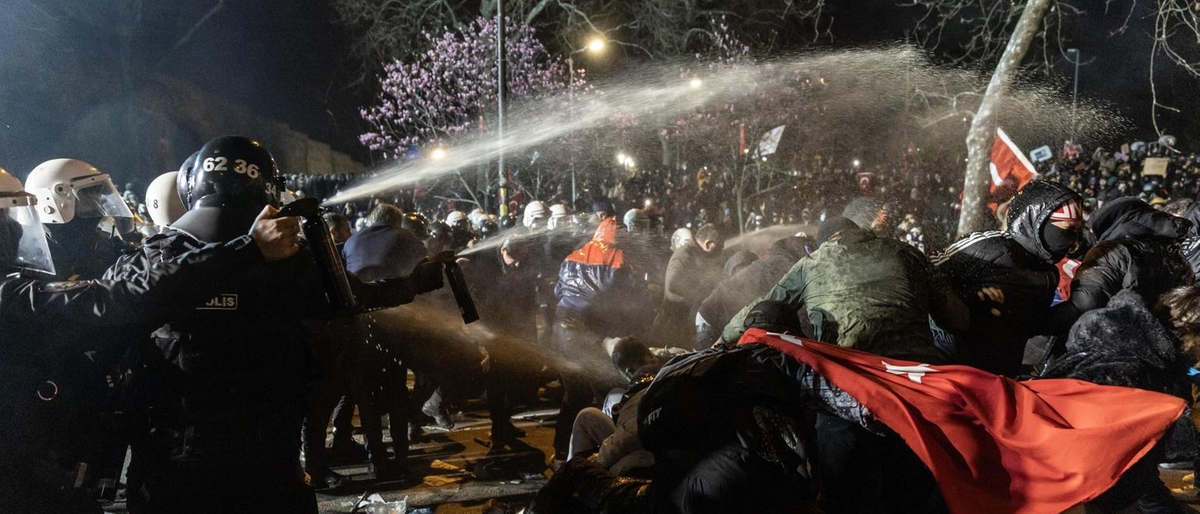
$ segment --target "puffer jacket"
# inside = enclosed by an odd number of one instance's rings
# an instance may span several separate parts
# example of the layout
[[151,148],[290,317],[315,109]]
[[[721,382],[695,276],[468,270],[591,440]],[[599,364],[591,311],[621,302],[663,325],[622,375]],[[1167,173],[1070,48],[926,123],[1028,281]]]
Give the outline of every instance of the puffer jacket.
[[[932,258],[936,269],[945,275],[970,311],[971,321],[968,329],[950,349],[952,362],[970,365],[993,373],[1015,378],[1019,373],[1026,341],[1039,333],[1053,299],[1059,276],[1054,259],[1042,241],[1041,232],[1053,211],[1066,201],[1079,198],[1078,194],[1061,184],[1043,181],[1035,181],[1026,185],[1014,199],[1009,214],[1008,230],[973,233]],[[996,317],[991,311],[994,305],[980,300],[977,295],[983,287],[995,287],[1004,291],[1005,301],[999,308],[1001,315]]]
[[593,240],[569,255],[560,267],[557,283],[554,290],[557,298],[557,317],[581,319],[592,325],[614,322],[621,317],[609,311],[620,311],[621,302],[629,302],[631,296],[642,297],[636,272],[625,259],[625,253],[616,245],[616,232],[618,228],[614,220],[605,220],[597,230]]
[[1193,224],[1188,231],[1187,235],[1182,244],[1182,250],[1196,277],[1200,280],[1200,203],[1193,203],[1183,217]]
[[1173,288],[1194,283],[1196,277],[1182,251],[1181,243],[1192,224],[1187,220],[1155,210],[1140,199],[1129,197],[1111,202],[1095,213],[1090,222],[1099,241],[1085,256],[1072,283],[1070,300],[1053,308],[1049,327],[1053,334],[1065,334],[1082,313],[1105,306],[1114,295],[1123,290],[1131,290],[1141,296],[1146,305],[1154,305],[1161,294]]
[[[958,332],[966,327],[968,315],[965,306],[935,272],[929,260],[915,248],[899,241],[879,238],[868,230],[855,228],[839,232],[806,259],[799,260],[775,287],[762,300],[780,301],[795,309],[805,308],[821,341],[887,356],[929,363],[940,363],[945,359],[934,345],[929,319],[931,315],[942,327]],[[737,314],[725,327],[722,338],[728,343],[738,340],[744,331],[743,322],[756,300]]]

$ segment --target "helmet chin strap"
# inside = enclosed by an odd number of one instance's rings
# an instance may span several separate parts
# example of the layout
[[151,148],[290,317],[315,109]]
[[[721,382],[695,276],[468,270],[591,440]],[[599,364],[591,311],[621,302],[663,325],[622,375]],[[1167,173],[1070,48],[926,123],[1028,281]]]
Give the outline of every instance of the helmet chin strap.
[[207,243],[227,241],[249,233],[254,220],[262,209],[261,205],[254,205],[242,198],[228,195],[212,194],[201,199],[195,208],[187,212],[170,227],[183,232],[198,240]]

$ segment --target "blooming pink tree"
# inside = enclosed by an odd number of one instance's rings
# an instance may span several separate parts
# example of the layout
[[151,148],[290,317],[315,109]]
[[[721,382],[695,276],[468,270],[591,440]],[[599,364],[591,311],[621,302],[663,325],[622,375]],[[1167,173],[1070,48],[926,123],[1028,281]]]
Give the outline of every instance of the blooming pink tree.
[[[438,144],[477,128],[480,118],[495,110],[497,90],[497,67],[495,46],[497,25],[494,19],[480,18],[440,35],[423,32],[429,48],[410,62],[396,61],[385,66],[376,103],[360,112],[372,129],[360,136],[360,141],[371,149],[389,156],[402,155],[413,146]],[[535,38],[533,28],[511,21],[507,27],[506,49],[508,54],[508,97],[517,100],[563,90],[567,87],[567,69],[560,58],[550,56],[543,45]]]
[[[386,65],[380,78],[379,94],[373,104],[359,112],[371,128],[360,136],[360,142],[386,158],[400,157],[415,151],[425,155],[430,148],[466,138],[485,135],[495,124],[489,120],[497,114],[496,19],[482,17],[441,34],[422,32],[428,48],[409,61],[398,60]],[[568,86],[567,67],[562,59],[550,55],[529,26],[510,20],[506,27],[506,43],[508,74],[506,99],[519,103],[565,92]],[[434,197],[480,203],[475,191],[487,189],[493,185],[478,181],[473,186],[459,170],[455,180],[421,184],[421,190]]]

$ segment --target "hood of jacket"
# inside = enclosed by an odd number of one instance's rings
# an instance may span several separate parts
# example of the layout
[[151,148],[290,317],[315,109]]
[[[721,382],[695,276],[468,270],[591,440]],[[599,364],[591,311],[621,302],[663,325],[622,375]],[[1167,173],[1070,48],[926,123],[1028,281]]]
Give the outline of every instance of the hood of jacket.
[[1183,218],[1192,223],[1192,225],[1189,229],[1188,233],[1188,237],[1196,237],[1200,236],[1200,202],[1194,202],[1184,214]]
[[1188,220],[1159,211],[1134,196],[1111,201],[1094,214],[1090,221],[1092,230],[1101,242],[1132,237],[1157,236],[1178,240],[1187,235],[1192,225]]
[[1073,198],[1082,201],[1078,194],[1066,186],[1053,182],[1038,180],[1029,183],[1022,188],[1012,201],[1007,220],[1008,232],[1013,239],[1024,248],[1046,262],[1053,262],[1053,258],[1042,237],[1042,230],[1054,210],[1063,203]]

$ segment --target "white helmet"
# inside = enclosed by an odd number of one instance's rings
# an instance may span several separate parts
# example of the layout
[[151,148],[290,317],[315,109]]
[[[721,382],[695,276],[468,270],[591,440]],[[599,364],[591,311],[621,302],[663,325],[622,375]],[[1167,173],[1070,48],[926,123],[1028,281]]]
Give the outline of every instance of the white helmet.
[[550,217],[548,223],[548,227],[552,229],[556,228],[568,220],[569,214],[567,207],[560,202],[549,207]]
[[525,227],[530,229],[537,220],[546,219],[547,217],[547,208],[544,202],[534,200],[525,206],[522,224]]
[[626,212],[623,218],[624,224],[628,232],[644,232],[649,230],[650,224],[650,220],[649,216],[644,210],[635,208]]
[[163,227],[168,226],[186,213],[187,209],[178,193],[177,184],[178,171],[170,171],[155,178],[147,188],[145,202],[148,213],[154,224]]
[[44,272],[53,275],[55,270],[44,231],[36,209],[37,199],[34,195],[25,192],[19,180],[0,167],[0,270],[12,267]]
[[37,197],[39,218],[43,224],[66,224],[77,218],[96,218],[105,216],[122,217],[134,217],[108,174],[104,174],[86,162],[73,159],[54,159],[40,164],[32,170],[25,184],[27,191]]
[[453,226],[458,223],[464,221],[468,219],[467,215],[461,211],[456,210],[449,213],[446,217],[444,222],[449,226]]
[[694,234],[689,228],[679,228],[671,235],[671,250],[674,251],[686,245],[690,241],[694,240]]
[[482,208],[477,207],[470,212],[467,217],[471,224],[474,228],[478,229],[487,218],[488,215],[484,212]]

